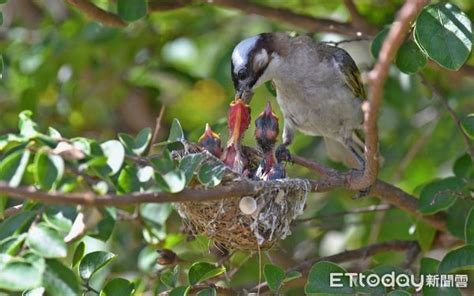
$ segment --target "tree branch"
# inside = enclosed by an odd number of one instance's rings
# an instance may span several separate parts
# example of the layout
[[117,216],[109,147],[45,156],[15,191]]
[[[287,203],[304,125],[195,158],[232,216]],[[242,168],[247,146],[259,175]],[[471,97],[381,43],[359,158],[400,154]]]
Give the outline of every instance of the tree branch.
[[88,16],[88,17],[101,23],[104,25],[114,27],[123,27],[127,26],[127,23],[121,19],[118,15],[104,10],[98,7],[88,0],[64,0],[67,2],[72,6],[73,6]]
[[388,75],[388,71],[392,61],[410,29],[411,23],[422,9],[429,1],[427,0],[407,0],[398,13],[396,19],[392,25],[387,37],[383,43],[378,59],[373,69],[368,74],[369,97],[364,109],[365,116],[364,125],[364,129],[366,137],[365,144],[365,152],[366,166],[362,176],[354,178],[350,183],[350,189],[361,190],[370,186],[376,181],[379,167],[378,154],[379,147],[377,122],[379,110],[383,96],[383,86]]
[[[147,192],[133,193],[122,195],[109,194],[103,195],[98,195],[92,192],[72,193],[50,192],[48,193],[39,191],[32,187],[11,187],[5,182],[0,181],[0,192],[19,199],[30,199],[52,204],[68,204],[94,206],[117,206],[144,203],[157,203],[199,201],[210,201],[233,197],[258,194],[264,189],[263,181],[259,182],[247,180],[242,180],[225,185],[211,188],[195,189],[187,188],[180,192],[176,193],[156,192],[157,193]],[[308,180],[311,185],[311,192],[323,192],[344,186],[341,180],[332,178],[321,180]]]
[[377,30],[373,25],[369,24],[365,18],[360,14],[353,0],[343,0],[344,4],[349,12],[351,16],[351,20],[354,27],[358,30],[362,32],[372,35],[376,34]]
[[[380,180],[376,180],[368,194],[375,196],[386,202],[387,202],[409,213],[417,218],[422,220],[439,230],[446,230],[445,220],[443,216],[439,214],[429,216],[425,216],[420,212],[418,211],[417,206],[418,200],[414,197],[395,186]],[[351,185],[346,178],[347,174],[341,173],[333,169],[324,166],[318,163],[299,156],[292,155],[294,163],[305,167],[313,171],[322,176],[328,177],[333,179],[336,178],[346,179],[345,187],[350,189]]]

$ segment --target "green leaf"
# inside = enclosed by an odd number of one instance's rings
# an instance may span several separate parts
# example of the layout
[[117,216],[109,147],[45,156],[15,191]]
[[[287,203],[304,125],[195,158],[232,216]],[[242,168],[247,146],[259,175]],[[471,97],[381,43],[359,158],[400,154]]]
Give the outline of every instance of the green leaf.
[[35,172],[34,176],[35,178],[35,182],[42,189],[48,190],[54,187],[61,180],[64,173],[64,160],[60,156],[54,155],[48,155],[45,150],[41,150],[36,154],[35,161]]
[[28,233],[26,243],[30,248],[32,250],[38,254],[46,258],[61,258],[66,257],[67,253],[67,247],[63,239],[55,229],[48,227],[45,223],[41,223],[32,227]]
[[116,255],[112,253],[103,251],[96,251],[91,253],[86,254],[82,259],[79,265],[79,271],[80,277],[84,280],[89,280],[93,274],[106,265],[113,259],[114,259]]
[[22,296],[41,296],[45,295],[45,288],[43,287],[39,287],[37,288],[36,288],[29,290],[23,292]]
[[22,111],[19,115],[19,124],[20,134],[26,138],[30,139],[38,135],[39,134],[37,125],[32,119],[33,112],[26,110]]
[[422,252],[427,252],[432,249],[431,248],[434,239],[436,234],[436,229],[421,220],[417,220],[416,223],[416,228],[415,233],[417,240],[420,245]]
[[118,0],[117,2],[117,6],[118,14],[122,19],[128,22],[136,21],[137,20],[143,17],[147,14],[147,1],[145,0],[132,0],[134,1],[126,0]]
[[176,119],[173,119],[172,124],[170,129],[170,133],[168,139],[168,143],[178,142],[182,142],[185,139],[183,130],[182,129],[181,125],[178,119],[174,118]]
[[190,288],[189,286],[180,286],[175,288],[170,291],[169,296],[184,296],[188,295],[188,292]]
[[[433,287],[426,284],[426,278],[425,283],[422,290],[424,296],[435,296],[444,295],[457,296],[461,296],[459,289],[451,287],[449,288],[443,288]],[[420,264],[420,274],[427,275],[432,275],[439,274],[438,269],[440,261],[432,258],[422,258]]]
[[467,218],[466,217],[465,232],[465,238],[466,244],[474,245],[474,206],[469,212]]
[[287,273],[285,278],[283,282],[285,283],[298,278],[302,277],[302,273],[297,271],[291,271]]
[[456,160],[453,166],[453,173],[459,178],[469,179],[472,176],[474,176],[474,164],[470,156],[466,153],[460,157]]
[[430,183],[423,188],[420,194],[419,205],[419,210],[424,214],[432,214],[437,212],[448,208],[454,204],[456,200],[456,192],[464,186],[464,182],[460,179],[455,177],[451,177],[444,179],[435,181]]
[[171,204],[167,203],[149,203],[145,204],[141,204],[139,209],[140,213],[140,217],[146,220],[159,225],[164,225],[172,212],[173,208]]
[[212,288],[213,287],[209,287],[204,289],[203,289],[199,291],[196,295],[197,296],[216,296],[217,294],[217,293],[216,289]]
[[0,180],[7,181],[10,187],[16,187],[20,185],[22,179],[29,161],[31,153],[27,150],[22,151],[20,150],[10,154],[6,157],[0,162]]
[[119,171],[122,166],[124,162],[125,156],[125,149],[123,145],[119,141],[115,140],[110,140],[99,145],[102,149],[104,154],[107,158],[107,164],[111,171],[109,175],[115,175]]
[[439,265],[438,271],[440,274],[444,274],[454,272],[463,269],[474,269],[474,245],[467,245],[451,251],[446,254]]
[[122,278],[115,278],[108,282],[105,286],[100,292],[100,296],[128,296],[133,295],[134,289],[135,289],[135,285],[127,280]]
[[142,155],[148,148],[150,144],[150,142],[152,138],[152,132],[151,128],[145,128],[140,131],[135,140],[133,152],[138,155]]
[[191,285],[194,285],[198,283],[217,276],[224,273],[225,271],[225,267],[217,267],[212,264],[205,262],[195,262],[190,268],[188,274],[189,281]]
[[204,154],[200,153],[192,153],[194,154],[189,154],[183,157],[180,161],[179,165],[179,169],[185,172],[186,182],[188,185],[199,168],[202,162],[205,158]]
[[172,157],[170,152],[168,150],[164,150],[162,155],[158,158],[154,158],[153,157],[152,162],[155,167],[161,174],[165,174],[175,169],[175,164]]
[[178,277],[177,269],[175,268],[173,271],[169,270],[162,273],[161,272],[160,279],[160,280],[166,287],[171,288],[175,287]]
[[383,43],[385,39],[389,32],[390,28],[391,27],[388,27],[383,29],[379,32],[377,34],[374,38],[371,44],[371,48],[370,49],[372,54],[374,58],[378,58],[379,53],[381,49]]
[[163,175],[156,174],[155,177],[160,185],[162,185],[162,188],[168,192],[172,193],[176,193],[181,191],[185,188],[186,184],[186,177],[184,172],[179,170],[171,171]]
[[269,288],[273,291],[278,291],[280,288],[285,278],[285,271],[279,267],[274,265],[268,264],[267,263],[264,267],[264,271],[263,271],[266,282],[267,281]]
[[[348,277],[341,275],[346,272],[343,268],[331,262],[321,261],[313,265],[309,273],[308,277],[307,282],[304,288],[305,293],[327,293],[332,294],[336,293],[341,294],[352,294],[355,290],[349,286],[349,281]],[[330,286],[330,273],[341,273],[340,281],[334,282],[338,285],[341,285],[341,287]]]
[[448,228],[449,232],[454,235],[460,239],[465,240],[465,230],[464,232],[467,217],[471,208],[474,206],[473,202],[467,199],[458,199],[447,211],[446,223]]
[[118,178],[118,189],[120,193],[127,193],[136,192],[140,190],[140,182],[138,178],[138,172],[136,168],[131,166],[126,165],[121,171]]
[[65,217],[61,211],[59,211],[55,213],[50,211],[45,211],[47,212],[43,214],[43,218],[46,223],[51,227],[62,233],[67,234],[70,230],[72,225],[72,221],[69,219]]
[[68,268],[58,261],[54,259],[47,259],[46,262],[46,269],[43,276],[43,285],[47,291],[47,295],[54,296],[75,295],[79,295],[79,284],[77,279],[73,271]]
[[135,139],[129,135],[128,134],[124,134],[122,133],[118,135],[119,139],[126,148],[136,155],[140,156],[141,155],[149,148],[150,142],[152,138],[152,132],[151,128],[143,128],[139,133]]
[[468,115],[461,120],[461,125],[464,132],[468,135],[471,140],[474,140],[474,113],[472,113]]
[[198,176],[198,180],[199,180],[201,184],[212,187],[216,186],[220,184],[224,175],[225,170],[226,170],[225,166],[218,164],[214,164],[204,163],[199,170]]
[[403,43],[398,52],[396,58],[396,64],[399,69],[403,72],[409,74],[413,74],[417,72],[425,66],[428,60],[417,44],[413,40],[408,40],[404,43]]
[[34,218],[36,214],[34,211],[23,211],[16,215],[8,218],[1,223],[0,224],[0,241],[12,235],[19,234],[23,232],[27,228]]
[[14,256],[19,251],[22,246],[24,241],[26,238],[26,233],[22,233],[21,235],[10,236],[10,237],[3,239],[5,240],[0,241],[0,254],[6,254],[12,256]]
[[440,65],[451,70],[458,70],[464,63],[467,59],[472,48],[472,26],[468,16],[455,5],[451,3],[442,2],[442,3],[433,4],[425,7],[416,20],[415,35],[416,40],[428,55],[432,59]]
[[78,246],[76,248],[73,256],[72,263],[72,267],[75,267],[80,261],[83,258],[85,250],[85,244],[84,242],[80,242]]
[[42,279],[42,271],[32,264],[33,263],[18,261],[13,261],[6,263],[0,263],[0,288],[9,291],[20,291],[35,288],[41,285]]
[[109,239],[112,234],[115,227],[116,221],[116,217],[114,213],[113,214],[114,209],[112,208],[104,208],[106,209],[102,212],[104,216],[104,218],[97,224],[96,231],[89,235],[105,242]]

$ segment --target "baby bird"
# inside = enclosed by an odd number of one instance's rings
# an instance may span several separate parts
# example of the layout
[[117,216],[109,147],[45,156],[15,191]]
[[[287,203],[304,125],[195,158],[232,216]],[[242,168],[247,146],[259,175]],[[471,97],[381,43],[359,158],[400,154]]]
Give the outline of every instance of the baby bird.
[[262,161],[256,172],[256,177],[263,180],[269,180],[285,178],[286,174],[283,165],[277,162],[275,155],[274,149],[279,132],[278,118],[276,116],[272,111],[271,104],[268,102],[264,110],[255,121],[255,136],[258,144],[262,151],[264,156]]
[[245,131],[247,130],[250,124],[250,107],[240,99],[237,99],[231,103],[228,118],[229,140],[225,149],[220,159],[235,172],[240,174],[244,173],[245,169],[247,165],[247,161],[243,155],[241,149],[241,140]]
[[205,130],[204,134],[200,137],[198,141],[198,145],[206,150],[216,157],[220,158],[222,154],[221,140],[218,134],[212,131],[212,130],[209,124],[206,124]]

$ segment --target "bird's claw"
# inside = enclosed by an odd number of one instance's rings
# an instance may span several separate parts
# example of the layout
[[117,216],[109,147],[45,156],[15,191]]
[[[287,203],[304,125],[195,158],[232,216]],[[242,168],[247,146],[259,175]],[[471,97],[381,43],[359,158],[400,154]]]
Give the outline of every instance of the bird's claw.
[[[358,191],[353,197],[353,199],[359,199],[368,196],[372,188],[372,186],[370,186],[368,187]],[[351,178],[353,178],[357,176],[361,176],[364,174],[364,170],[363,168],[361,169],[354,169],[350,170],[349,174],[351,175]]]
[[278,163],[284,162],[288,162],[293,163],[293,160],[290,152],[284,144],[282,144],[278,146],[275,152],[275,155]]

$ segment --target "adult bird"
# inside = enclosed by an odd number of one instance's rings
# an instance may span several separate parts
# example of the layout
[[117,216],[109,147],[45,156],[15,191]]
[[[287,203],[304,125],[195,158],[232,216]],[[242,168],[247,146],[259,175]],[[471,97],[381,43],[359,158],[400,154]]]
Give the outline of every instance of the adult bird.
[[363,151],[364,144],[355,133],[362,127],[363,120],[362,101],[367,97],[360,77],[360,73],[354,61],[348,53],[341,48],[322,42],[316,42],[307,36],[301,36],[293,37],[286,33],[263,33],[243,40],[233,49],[231,68],[233,81],[237,96],[247,102],[251,100],[255,88],[268,81],[272,81],[277,93],[276,99],[284,116],[283,143],[277,148],[277,159],[291,159],[287,146],[292,143],[296,129],[307,135],[324,137],[329,157],[335,160],[343,162],[347,166],[363,170],[365,166]]

